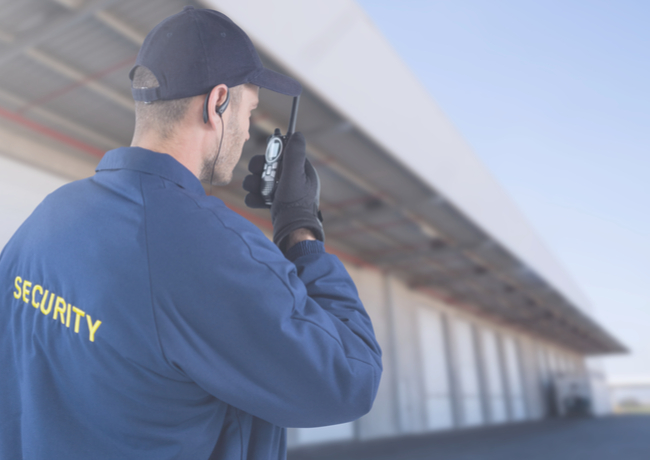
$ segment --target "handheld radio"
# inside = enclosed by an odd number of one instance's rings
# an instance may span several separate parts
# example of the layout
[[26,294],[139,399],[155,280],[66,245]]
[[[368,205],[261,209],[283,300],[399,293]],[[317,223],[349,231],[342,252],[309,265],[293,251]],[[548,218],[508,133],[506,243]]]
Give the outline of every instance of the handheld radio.
[[290,136],[294,133],[296,124],[299,100],[300,96],[294,96],[289,124],[286,135],[282,135],[280,129],[276,128],[274,134],[268,138],[266,150],[264,169],[261,176],[262,181],[261,190],[261,194],[265,201],[265,204],[270,207],[272,203],[279,179],[278,173],[281,169],[282,159],[282,155]]

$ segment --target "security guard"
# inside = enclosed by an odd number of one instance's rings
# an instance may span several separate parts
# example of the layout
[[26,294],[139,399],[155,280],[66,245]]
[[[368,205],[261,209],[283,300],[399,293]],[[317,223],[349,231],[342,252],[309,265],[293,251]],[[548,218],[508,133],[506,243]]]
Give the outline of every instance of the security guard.
[[[297,132],[287,146],[281,179],[271,211],[275,245],[252,224],[227,208],[221,200],[206,194],[200,182],[228,183],[248,135],[250,111],[256,107],[259,87],[294,96],[302,90],[296,81],[264,68],[248,36],[222,13],[189,8],[163,21],[146,37],[131,75],[136,106],[136,127],[132,146],[106,152],[93,177],[65,185],[47,197],[13,236],[0,256],[0,459],[283,459],[286,455],[286,427],[313,427],[351,421],[370,411],[381,377],[381,352],[353,282],[338,259],[324,252],[322,227],[318,215],[318,178],[305,156],[305,139]],[[261,157],[253,157],[244,185],[249,206],[260,206]]]

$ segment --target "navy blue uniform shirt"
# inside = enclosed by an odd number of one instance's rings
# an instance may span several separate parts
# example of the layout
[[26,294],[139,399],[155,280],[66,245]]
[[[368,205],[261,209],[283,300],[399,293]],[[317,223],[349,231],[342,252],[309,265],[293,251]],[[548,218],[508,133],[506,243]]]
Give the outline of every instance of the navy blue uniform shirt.
[[321,242],[303,241],[283,255],[255,226],[226,207],[220,199],[206,195],[197,177],[170,156],[138,148],[121,148],[106,153],[93,177],[67,184],[48,196],[18,230],[0,255],[0,459],[283,459],[286,455],[286,427],[312,427],[352,421],[370,410],[381,376],[381,352],[353,282],[337,257],[325,253]]

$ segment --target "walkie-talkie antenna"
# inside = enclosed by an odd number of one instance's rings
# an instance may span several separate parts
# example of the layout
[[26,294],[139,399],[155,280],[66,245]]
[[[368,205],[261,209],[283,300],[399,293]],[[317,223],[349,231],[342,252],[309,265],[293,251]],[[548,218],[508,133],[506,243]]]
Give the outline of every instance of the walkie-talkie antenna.
[[293,99],[292,107],[289,124],[288,129],[286,134],[287,138],[291,136],[295,131],[297,116],[299,102],[300,96],[295,96]]

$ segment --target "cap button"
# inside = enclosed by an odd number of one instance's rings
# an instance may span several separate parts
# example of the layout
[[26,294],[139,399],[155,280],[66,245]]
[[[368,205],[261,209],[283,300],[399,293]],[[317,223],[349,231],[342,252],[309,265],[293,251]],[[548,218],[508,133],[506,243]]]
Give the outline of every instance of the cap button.
[[195,8],[195,7],[191,5],[188,5],[184,7],[182,11],[194,10]]

